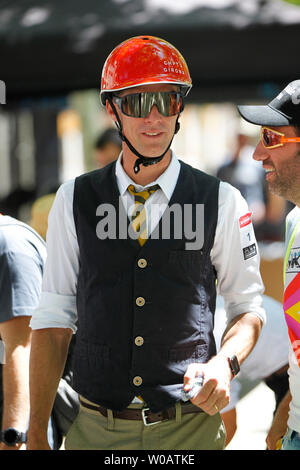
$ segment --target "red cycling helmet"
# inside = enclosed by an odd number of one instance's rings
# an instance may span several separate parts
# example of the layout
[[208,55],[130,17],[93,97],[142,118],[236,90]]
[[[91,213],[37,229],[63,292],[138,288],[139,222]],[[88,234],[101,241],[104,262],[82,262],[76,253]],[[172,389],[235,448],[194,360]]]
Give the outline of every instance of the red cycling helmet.
[[183,57],[176,48],[166,41],[157,37],[147,36],[137,36],[129,39],[123,42],[112,51],[105,62],[102,73],[101,88],[101,102],[105,105],[106,98],[105,94],[141,85],[145,85],[161,83],[168,83],[180,86],[182,95],[187,95],[192,85],[191,79],[187,65]]

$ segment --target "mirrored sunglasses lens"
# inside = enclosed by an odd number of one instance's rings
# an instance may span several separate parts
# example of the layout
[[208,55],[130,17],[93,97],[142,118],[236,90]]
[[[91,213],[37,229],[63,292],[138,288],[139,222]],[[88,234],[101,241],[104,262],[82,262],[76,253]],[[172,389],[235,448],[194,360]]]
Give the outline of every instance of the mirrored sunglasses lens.
[[128,95],[122,98],[122,112],[127,115],[133,117],[140,117],[144,118],[150,113],[153,106],[156,105],[160,113],[166,116],[172,116],[178,114],[182,110],[183,102],[182,98],[179,94],[175,93],[162,92],[154,93],[149,93],[145,92],[136,94]]
[[267,147],[271,147],[277,145],[281,143],[281,136],[272,131],[267,129],[263,129],[262,134],[263,142],[266,148]]
[[157,104],[159,112],[165,116],[172,116],[176,115],[182,110],[182,106],[183,102],[182,97],[177,93],[169,93],[165,92],[167,93],[157,93],[157,96],[155,104]]
[[175,115],[182,111],[183,107],[183,97],[178,94],[172,94],[170,97],[170,101],[171,101],[170,106],[171,112],[172,110],[172,115]]
[[141,107],[140,94],[135,94],[133,95],[129,95],[122,98],[122,112],[127,115],[133,117],[141,117]]
[[155,94],[153,93],[141,93],[141,117],[146,117],[150,113],[152,108],[154,104],[156,104]]

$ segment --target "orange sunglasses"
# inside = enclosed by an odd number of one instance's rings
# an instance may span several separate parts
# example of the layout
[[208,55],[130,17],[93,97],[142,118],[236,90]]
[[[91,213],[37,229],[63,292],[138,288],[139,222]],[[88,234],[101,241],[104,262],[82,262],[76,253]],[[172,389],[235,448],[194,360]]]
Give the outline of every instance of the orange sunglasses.
[[265,148],[271,149],[282,146],[286,143],[295,143],[300,142],[300,137],[293,137],[289,138],[285,137],[285,134],[279,132],[269,128],[263,126],[261,129],[261,140]]

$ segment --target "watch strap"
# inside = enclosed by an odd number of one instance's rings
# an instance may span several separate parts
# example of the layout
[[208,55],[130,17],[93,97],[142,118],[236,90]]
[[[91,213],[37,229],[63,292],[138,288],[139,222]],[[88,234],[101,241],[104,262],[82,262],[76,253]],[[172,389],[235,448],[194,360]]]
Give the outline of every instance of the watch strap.
[[234,356],[228,357],[228,360],[229,366],[234,377],[239,373],[240,369],[239,363],[236,355],[232,355]]
[[[5,443],[5,444],[9,446],[10,445],[12,446],[19,443],[26,443],[27,439],[27,435],[26,432],[18,431],[17,429],[13,428],[6,428],[8,429],[1,430],[0,433],[0,441]],[[8,442],[6,438],[8,432],[15,432],[16,436],[16,439],[12,442]]]
[[20,437],[18,442],[22,443],[26,443],[27,441],[27,433],[23,432],[20,432]]

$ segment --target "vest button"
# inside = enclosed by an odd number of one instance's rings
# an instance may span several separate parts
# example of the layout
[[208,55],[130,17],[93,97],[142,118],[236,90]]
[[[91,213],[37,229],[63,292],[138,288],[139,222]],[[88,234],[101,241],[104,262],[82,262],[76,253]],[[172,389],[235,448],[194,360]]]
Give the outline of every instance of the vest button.
[[138,264],[137,262],[139,268],[145,268],[147,266],[147,262],[146,259],[141,258],[141,259],[138,260]]
[[135,386],[139,386],[142,385],[143,380],[142,379],[140,376],[135,376],[133,379],[133,383]]
[[135,345],[138,346],[142,346],[144,342],[144,341],[143,337],[139,336],[138,335],[135,339]]
[[145,299],[142,297],[137,297],[136,300],[136,305],[140,307],[144,306],[145,304]]

